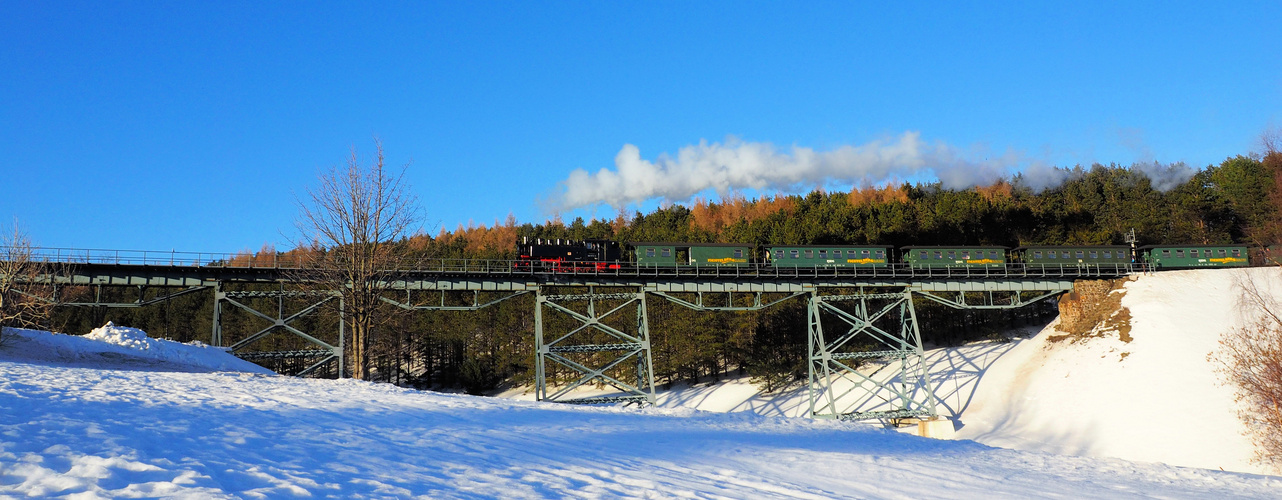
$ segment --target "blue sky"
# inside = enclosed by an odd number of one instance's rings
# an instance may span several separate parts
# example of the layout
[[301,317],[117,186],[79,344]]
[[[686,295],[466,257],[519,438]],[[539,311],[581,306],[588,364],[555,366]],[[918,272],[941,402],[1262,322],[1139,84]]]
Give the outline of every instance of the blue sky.
[[[1257,150],[1261,132],[1282,126],[1282,62],[1276,30],[1282,3],[1087,2],[960,5],[954,3],[897,5],[806,2],[489,2],[352,4],[332,2],[0,2],[0,147],[5,154],[0,214],[6,227],[15,216],[37,243],[52,247],[232,251],[274,243],[283,248],[294,234],[295,201],[323,170],[343,163],[353,145],[363,157],[380,137],[392,165],[410,164],[406,178],[421,201],[429,232],[514,216],[522,222],[543,222],[554,207],[568,220],[578,215],[612,217],[616,209],[590,200],[578,209],[565,203],[566,183],[577,169],[589,181],[602,169],[617,172],[616,156],[631,144],[644,164],[659,164],[704,141],[719,151],[743,152],[742,145],[775,148],[784,169],[800,162],[793,147],[821,153],[851,148],[866,152],[901,144],[906,134],[933,148],[922,166],[951,157],[962,172],[994,162],[1007,173],[1039,165],[1183,161],[1198,168]],[[787,178],[764,188],[729,184],[748,193],[847,187],[858,180],[817,168],[816,178]],[[615,196],[614,201],[645,210],[663,196],[637,200]],[[713,197],[725,184],[696,184],[689,188]],[[885,165],[896,178],[905,177],[890,158]]]

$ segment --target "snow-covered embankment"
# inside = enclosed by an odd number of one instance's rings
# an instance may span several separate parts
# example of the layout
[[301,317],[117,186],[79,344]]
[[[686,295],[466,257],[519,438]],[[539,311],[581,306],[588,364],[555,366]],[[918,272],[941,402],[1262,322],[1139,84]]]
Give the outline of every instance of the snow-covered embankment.
[[1249,462],[1255,450],[1243,434],[1231,388],[1223,384],[1212,356],[1223,333],[1242,324],[1237,283],[1248,278],[1275,291],[1282,290],[1282,271],[1274,268],[1254,269],[1169,271],[1135,277],[1111,294],[1120,295],[1120,309],[1085,335],[1069,335],[1056,329],[1058,321],[1037,336],[1019,343],[990,365],[978,384],[974,400],[958,417],[961,427],[956,436],[996,446],[1079,455],[1104,456],[1206,468],[1256,472],[1270,472]]

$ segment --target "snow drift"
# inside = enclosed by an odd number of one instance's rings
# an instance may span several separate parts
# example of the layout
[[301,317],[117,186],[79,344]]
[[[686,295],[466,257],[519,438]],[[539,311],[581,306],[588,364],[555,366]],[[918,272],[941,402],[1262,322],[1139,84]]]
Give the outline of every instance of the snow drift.
[[267,374],[274,373],[256,364],[236,358],[223,348],[212,347],[197,340],[186,344],[168,340],[151,338],[139,329],[119,326],[109,323],[82,336],[76,336],[32,330],[9,328],[5,348],[0,350],[0,360],[52,363],[69,366],[106,367],[121,369],[136,368],[175,371],[234,371]]
[[1206,468],[1256,472],[1270,472],[1249,462],[1254,452],[1237,417],[1232,388],[1223,384],[1210,357],[1222,335],[1240,323],[1236,282],[1248,278],[1267,283],[1282,284],[1282,271],[1273,268],[1220,270],[1171,271],[1139,276],[1114,293],[1123,294],[1120,306],[1130,311],[1130,329],[1126,335],[1106,328],[1087,338],[1067,339],[1052,325],[1039,335],[1017,345],[990,366],[978,384],[975,400],[958,416],[961,426],[957,436],[997,446],[1077,455],[1104,456]]

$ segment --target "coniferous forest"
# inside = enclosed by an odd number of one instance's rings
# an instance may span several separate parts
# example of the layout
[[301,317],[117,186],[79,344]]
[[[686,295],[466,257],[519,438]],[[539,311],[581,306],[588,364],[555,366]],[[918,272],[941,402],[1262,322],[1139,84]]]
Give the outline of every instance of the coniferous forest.
[[[647,213],[622,211],[610,220],[553,220],[540,224],[505,221],[411,236],[397,244],[402,256],[459,259],[513,259],[518,239],[611,239],[622,243],[641,241],[728,242],[756,244],[1002,245],[1012,247],[1041,244],[1123,244],[1123,236],[1133,228],[1140,243],[1246,243],[1263,247],[1282,241],[1282,152],[1265,155],[1235,156],[1176,181],[1155,182],[1136,168],[1113,165],[1063,170],[1065,182],[1036,192],[1019,177],[965,190],[948,190],[929,184],[858,187],[848,192],[823,192],[752,199],[731,195],[717,201],[696,200],[688,206],[671,204]],[[389,315],[374,331],[371,350],[373,379],[421,388],[482,393],[509,385],[527,384],[533,377],[533,297],[527,294],[475,311],[421,311]],[[698,312],[659,299],[648,303],[655,378],[658,384],[737,374],[749,375],[772,390],[806,375],[806,301],[788,299],[768,309],[749,312]],[[62,307],[57,311],[53,327],[69,333],[84,333],[108,321],[143,329],[153,336],[185,341],[210,339],[214,303],[209,292],[195,292],[135,308]],[[1010,311],[955,311],[925,300],[914,303],[926,344],[951,345],[994,336],[1013,327],[1047,323],[1056,313],[1053,301]],[[269,326],[264,320],[224,306],[222,317],[225,345]],[[243,299],[246,304],[263,311],[292,313],[308,306],[307,297]],[[313,314],[290,323],[305,332],[337,332],[335,315]],[[267,351],[306,348],[301,338],[277,333],[266,337],[252,349]],[[174,292],[160,289],[103,289],[117,301],[149,300]],[[505,294],[471,293],[435,298],[453,303],[488,302]],[[237,258],[268,259],[290,255],[269,247]],[[1157,165],[1157,172],[1178,172],[1177,167]],[[285,373],[299,366],[267,365]]]

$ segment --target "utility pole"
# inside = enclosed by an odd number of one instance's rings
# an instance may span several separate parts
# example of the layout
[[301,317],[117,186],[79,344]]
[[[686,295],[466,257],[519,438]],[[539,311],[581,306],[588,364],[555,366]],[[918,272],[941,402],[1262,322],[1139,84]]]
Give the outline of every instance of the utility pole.
[[1131,248],[1132,263],[1137,262],[1137,239],[1134,228],[1132,228],[1125,234],[1124,239],[1125,243],[1129,244]]

